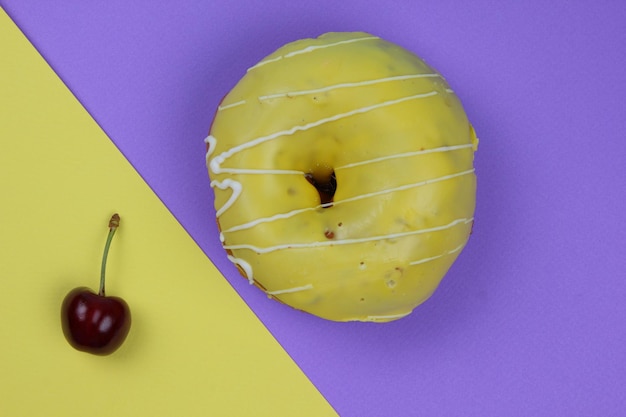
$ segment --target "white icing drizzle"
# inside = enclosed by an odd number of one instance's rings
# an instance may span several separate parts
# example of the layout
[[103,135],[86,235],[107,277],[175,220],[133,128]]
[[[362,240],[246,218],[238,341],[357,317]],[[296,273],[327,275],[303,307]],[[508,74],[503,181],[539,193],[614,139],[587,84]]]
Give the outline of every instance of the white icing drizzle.
[[[442,176],[413,183],[369,193],[363,194],[342,200],[337,201],[329,204],[336,205],[359,200],[376,196],[409,189],[427,185],[470,174],[474,172],[474,168],[467,170]],[[322,205],[323,207],[327,205]]]
[[[302,171],[294,170],[262,169],[253,169],[231,168],[225,168],[219,167],[219,173],[242,174],[257,174],[280,175],[295,175],[293,174],[302,175],[306,174]],[[210,135],[204,141],[209,145],[206,154],[207,163],[210,156],[214,151],[217,144],[217,140],[214,136]]]
[[216,156],[210,161],[209,166],[213,173],[218,174],[223,172],[221,166],[225,160],[242,151],[253,147],[268,141],[284,136],[291,135],[299,131],[304,131],[331,122],[355,115],[365,113],[377,109],[397,104],[411,100],[430,97],[438,94],[436,90],[425,93],[417,94],[387,101],[359,108],[332,116],[324,118],[302,125],[298,125],[286,130],[279,131],[272,134],[253,139],[247,142],[232,148]]
[[380,39],[375,36],[368,36],[366,37],[356,38],[319,45],[314,45],[298,50],[273,58],[262,61],[255,65],[251,67],[247,70],[248,72],[261,66],[287,58],[288,58],[302,54],[311,52],[319,49],[323,49],[340,45],[363,41],[367,40]]
[[412,312],[410,311],[406,313],[405,313],[390,315],[373,315],[367,316],[365,320],[368,321],[376,321],[381,320],[392,319],[401,318],[407,316]]
[[227,178],[222,181],[216,181],[218,180],[211,181],[210,186],[220,188],[218,189],[224,190],[228,188],[232,189],[232,193],[228,200],[222,207],[217,210],[216,216],[219,218],[227,209],[231,207],[238,198],[242,191],[243,187],[239,182]]
[[259,175],[263,174],[274,175],[304,175],[306,172],[295,170],[289,170],[267,169],[250,169],[228,168],[220,168],[220,173],[241,174],[246,174]]
[[338,240],[330,240],[305,243],[290,243],[266,247],[260,247],[248,244],[228,245],[224,245],[224,248],[230,250],[247,249],[259,254],[263,254],[285,249],[312,248],[345,245],[362,243],[407,237],[422,234],[435,232],[449,229],[460,224],[467,224],[473,221],[473,218],[459,218],[445,225],[438,226],[406,232],[393,233],[384,235]]
[[207,162],[208,164],[208,159],[209,157],[214,151],[217,144],[217,140],[214,136],[210,135],[204,139],[204,142],[208,145],[207,150],[206,156]]
[[[386,194],[427,185],[474,173],[474,168],[456,173],[442,176],[413,183],[374,192],[363,194],[342,200],[333,201],[332,205],[334,206]],[[248,229],[253,227],[259,224],[289,218],[304,212],[317,210],[329,206],[329,204],[321,204],[316,206],[293,210],[286,213],[282,213],[267,217],[261,218],[239,225],[234,226],[224,231],[225,233]]]
[[461,145],[455,145],[436,148],[422,150],[403,153],[386,156],[357,162],[348,164],[335,168],[335,170],[345,169],[368,164],[375,163],[392,159],[408,157],[432,153],[445,152],[457,150],[462,149],[471,148],[474,146],[471,144],[465,144]]
[[269,295],[277,295],[281,294],[298,292],[308,290],[313,288],[313,284],[307,284],[307,285],[296,287],[286,289],[271,291],[267,291],[265,292]]
[[316,210],[323,207],[321,204],[314,207],[308,207],[306,208],[293,210],[289,212],[277,214],[269,217],[260,218],[243,224],[234,226],[223,231],[226,233],[232,232],[240,230],[245,230],[253,227],[259,224],[264,223],[275,221],[280,219],[284,219],[289,218],[296,215],[304,212]]
[[451,250],[445,252],[441,254],[434,256],[420,259],[420,260],[413,261],[409,263],[410,266],[417,265],[432,261],[433,260],[439,259],[444,257],[455,253],[461,251],[464,246],[465,246],[466,242]]
[[244,100],[239,100],[241,101],[234,102],[230,104],[226,105],[222,105],[218,106],[218,111],[220,111],[235,107],[245,104],[246,104],[246,101]]
[[253,271],[251,265],[246,261],[240,258],[235,257],[231,255],[227,255],[228,259],[234,264],[240,266],[244,271],[248,280],[250,285],[254,284]]
[[[306,174],[302,171],[298,171],[293,169],[261,169],[239,168],[225,168],[219,167],[219,173],[236,174],[254,174],[258,175],[262,174],[271,175],[295,175],[302,175]],[[217,139],[212,135],[208,135],[204,140],[205,143],[209,145],[206,154],[207,165],[210,159],[209,158],[215,150],[215,146],[217,146]]]
[[295,91],[283,93],[277,93],[257,97],[261,101],[278,98],[294,97],[296,96],[313,94],[331,91],[336,89],[357,87],[377,84],[387,82],[419,78],[442,77],[438,74],[434,73],[428,73],[424,74],[414,74],[388,77],[386,78],[382,78],[357,82],[342,83],[319,88],[315,89]]

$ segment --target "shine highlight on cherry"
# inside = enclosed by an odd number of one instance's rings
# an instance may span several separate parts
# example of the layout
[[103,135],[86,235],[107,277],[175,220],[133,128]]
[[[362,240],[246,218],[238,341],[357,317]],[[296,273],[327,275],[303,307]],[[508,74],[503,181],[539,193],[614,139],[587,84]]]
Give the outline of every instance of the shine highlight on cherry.
[[109,355],[118,349],[126,338],[130,329],[131,321],[130,309],[125,301],[118,297],[106,296],[105,289],[105,275],[107,258],[112,239],[120,223],[120,218],[118,214],[114,214],[109,222],[109,230],[102,259],[99,292],[95,293],[88,288],[84,287],[75,288],[68,293],[63,301],[61,309],[61,319],[63,332],[69,344],[77,350],[97,355]]

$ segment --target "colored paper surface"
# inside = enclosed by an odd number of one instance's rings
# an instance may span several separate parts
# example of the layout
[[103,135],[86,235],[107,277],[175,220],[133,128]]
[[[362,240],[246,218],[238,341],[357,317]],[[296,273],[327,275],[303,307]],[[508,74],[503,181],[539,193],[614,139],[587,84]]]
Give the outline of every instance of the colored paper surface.
[[[0,49],[3,55],[0,83],[0,171],[1,175],[0,236],[0,412],[1,416],[208,416],[273,416],[282,415],[331,416],[334,411],[233,289],[3,11],[0,15]],[[124,298],[131,307],[133,321],[129,337],[118,351],[105,358],[76,351],[66,342],[61,331],[60,308],[64,295],[74,287],[87,286],[97,291],[100,263],[109,218],[115,211],[121,215],[121,225],[113,240],[107,270],[107,294]]]

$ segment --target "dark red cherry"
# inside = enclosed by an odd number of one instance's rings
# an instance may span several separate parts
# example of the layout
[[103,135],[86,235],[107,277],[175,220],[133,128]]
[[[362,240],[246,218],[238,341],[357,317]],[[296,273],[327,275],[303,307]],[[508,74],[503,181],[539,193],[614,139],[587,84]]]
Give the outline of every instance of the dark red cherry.
[[126,302],[118,297],[108,297],[99,295],[86,288],[76,288],[69,292],[63,301],[62,310],[62,326],[66,338],[71,345],[78,350],[100,355],[107,355],[117,350],[125,340],[130,328],[131,320],[130,310]]
[[63,332],[68,342],[78,350],[98,355],[108,355],[118,349],[127,337],[131,323],[131,315],[127,303],[119,297],[108,297],[105,293],[105,278],[106,262],[112,238],[119,226],[120,216],[115,213],[109,223],[109,232],[105,246],[102,262],[99,292],[97,294],[87,288],[82,287],[71,290],[64,298],[61,309],[61,319]]

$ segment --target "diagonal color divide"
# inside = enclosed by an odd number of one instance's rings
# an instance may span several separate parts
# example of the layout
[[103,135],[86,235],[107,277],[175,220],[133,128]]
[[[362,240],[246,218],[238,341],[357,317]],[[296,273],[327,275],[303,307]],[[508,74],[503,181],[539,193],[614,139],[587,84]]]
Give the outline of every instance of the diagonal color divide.
[[[21,416],[56,415],[129,416],[335,416],[331,407],[240,298],[32,46],[6,14],[0,8],[0,48],[3,60],[0,77],[0,322],[0,393],[0,415]],[[128,339],[119,351],[108,357],[97,357],[75,351],[65,342],[60,327],[59,309],[64,293],[77,286],[97,287],[99,264],[110,215],[117,210],[123,219],[109,255],[107,293],[127,299],[133,313],[133,325]]]

